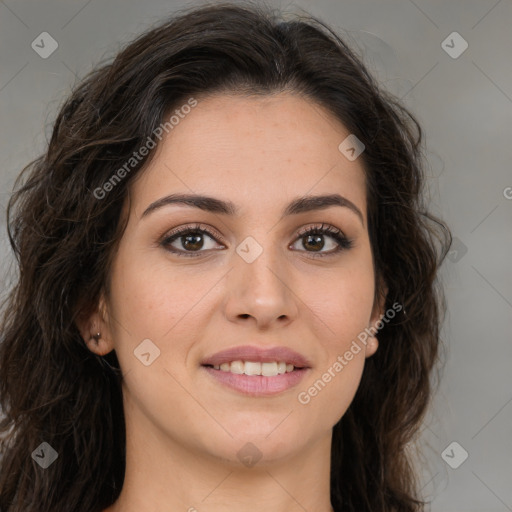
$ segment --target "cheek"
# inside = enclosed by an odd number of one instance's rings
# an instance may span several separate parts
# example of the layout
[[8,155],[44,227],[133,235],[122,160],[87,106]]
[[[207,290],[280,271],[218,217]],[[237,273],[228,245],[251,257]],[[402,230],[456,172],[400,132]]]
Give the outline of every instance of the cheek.
[[172,334],[189,322],[190,313],[194,311],[198,304],[212,285],[207,275],[195,276],[189,272],[189,278],[178,268],[172,268],[171,264],[164,259],[154,260],[142,257],[129,258],[125,256],[118,259],[113,269],[112,306],[119,324],[126,329],[120,333],[124,337],[128,331],[133,341],[149,338],[154,339],[156,343],[164,339],[172,338]]
[[361,283],[355,284],[344,282],[339,282],[339,290],[332,291],[323,298],[321,304],[315,305],[319,314],[324,321],[330,328],[331,333],[335,340],[342,341],[357,334],[362,329],[368,326],[368,322],[370,317],[373,304],[373,282],[366,286]]
[[361,280],[360,286],[346,286],[338,292],[331,292],[325,299],[324,303],[318,307],[318,313],[321,317],[321,333],[317,333],[319,344],[319,358],[312,374],[297,392],[296,398],[299,410],[307,411],[307,421],[332,428],[345,413],[357,391],[364,368],[365,360],[365,346],[358,338],[368,325],[372,307],[373,283],[369,281],[363,285]]
[[309,298],[308,305],[321,320],[324,327],[324,335],[320,339],[326,340],[330,350],[344,351],[351,341],[369,325],[374,301],[374,277],[372,267],[356,261],[356,264],[348,266],[329,276],[323,278],[325,284],[322,288],[318,287],[314,295]]
[[317,418],[312,421],[333,427],[347,410],[357,391],[365,365],[365,346],[358,337],[369,325],[373,304],[374,285],[372,267],[361,262],[332,276],[330,283],[336,283],[335,287],[330,285],[325,292],[310,300],[308,305],[319,319],[317,337],[322,346],[321,357],[313,374],[297,393],[297,406],[308,411],[308,418]]

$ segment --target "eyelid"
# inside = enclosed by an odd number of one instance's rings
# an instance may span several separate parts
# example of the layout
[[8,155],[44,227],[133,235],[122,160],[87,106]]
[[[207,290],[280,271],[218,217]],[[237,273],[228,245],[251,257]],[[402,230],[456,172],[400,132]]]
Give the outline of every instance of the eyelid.
[[178,227],[166,232],[161,238],[161,242],[165,242],[165,241],[178,235],[182,235],[191,232],[206,232],[208,235],[225,244],[226,242],[225,238],[216,230],[212,227],[206,224],[200,223],[193,223],[195,224],[186,225]]
[[[302,250],[297,252],[305,253],[312,257],[325,257],[334,256],[344,251],[353,247],[354,240],[346,236],[342,230],[332,225],[324,223],[318,224],[306,226],[295,232],[295,238],[289,246],[294,244],[301,238],[311,233],[319,233],[320,235],[329,237],[335,240],[338,247],[334,250],[323,252],[306,251]],[[208,253],[211,251],[187,251],[168,248],[168,244],[178,239],[188,233],[195,232],[203,233],[217,241],[221,241],[225,246],[225,239],[215,229],[208,225],[200,223],[196,223],[192,225],[185,225],[174,229],[165,233],[158,243],[158,245],[163,247],[170,252],[178,256],[189,256],[194,257],[203,253]]]

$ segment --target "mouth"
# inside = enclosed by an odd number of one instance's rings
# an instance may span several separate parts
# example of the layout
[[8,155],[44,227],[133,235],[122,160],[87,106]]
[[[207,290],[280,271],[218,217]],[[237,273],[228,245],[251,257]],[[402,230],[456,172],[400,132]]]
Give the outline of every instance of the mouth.
[[297,386],[307,373],[311,371],[310,368],[294,368],[290,371],[272,376],[268,376],[257,374],[248,375],[244,373],[240,374],[224,371],[220,369],[216,369],[210,365],[202,365],[201,367],[206,374],[216,383],[225,389],[233,390],[238,393],[252,397],[268,397],[285,392]]
[[311,369],[311,363],[302,355],[285,347],[263,349],[257,346],[242,346],[231,348],[215,354],[202,361],[201,366],[208,375],[221,385],[246,395],[253,396],[269,396],[284,392],[296,386]]
[[307,367],[297,367],[293,364],[282,361],[265,362],[236,360],[215,365],[210,364],[202,365],[203,366],[214,370],[239,375],[256,376],[273,377],[296,371],[305,369]]

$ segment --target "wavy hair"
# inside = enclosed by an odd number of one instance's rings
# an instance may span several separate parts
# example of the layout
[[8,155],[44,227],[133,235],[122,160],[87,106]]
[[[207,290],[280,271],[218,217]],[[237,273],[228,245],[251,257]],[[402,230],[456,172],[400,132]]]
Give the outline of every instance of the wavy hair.
[[[129,198],[130,184],[153,157],[154,149],[100,200],[95,193],[145,142],[171,111],[190,97],[223,92],[264,95],[284,91],[300,93],[306,100],[322,105],[367,147],[361,156],[366,180],[368,226],[375,270],[375,300],[383,295],[383,283],[387,284],[386,310],[397,301],[405,309],[378,332],[379,350],[367,360],[359,388],[349,408],[333,429],[331,460],[331,502],[336,512],[411,512],[423,509],[409,448],[416,438],[434,389],[431,377],[440,359],[440,329],[446,308],[444,294],[437,275],[451,243],[451,234],[444,222],[429,212],[425,194],[425,162],[420,124],[399,99],[382,89],[353,50],[321,20],[311,16],[285,16],[271,8],[246,4],[218,3],[180,11],[130,42],[108,61],[99,64],[75,86],[58,113],[45,153],[22,169],[7,207],[8,235],[16,259],[17,277],[2,306],[0,349],[0,404],[3,415],[0,424],[0,508],[1,512],[101,512],[118,498],[123,483],[125,466],[125,428],[121,387],[122,377],[115,351],[101,357],[88,350],[77,328],[77,318],[96,308],[102,291],[108,292],[111,260],[124,228],[120,211]],[[58,452],[58,462],[43,471],[31,454],[44,441]]]

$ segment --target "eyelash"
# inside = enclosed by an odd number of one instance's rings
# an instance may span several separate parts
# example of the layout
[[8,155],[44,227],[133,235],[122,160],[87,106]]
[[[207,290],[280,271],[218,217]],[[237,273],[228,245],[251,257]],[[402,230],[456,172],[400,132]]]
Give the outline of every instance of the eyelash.
[[[333,256],[344,250],[347,250],[353,247],[353,240],[349,239],[338,229],[329,225],[322,224],[319,226],[313,226],[300,230],[296,235],[296,240],[306,236],[315,234],[328,235],[336,241],[338,245],[337,249],[324,253],[317,253],[310,251],[303,251],[311,254],[312,258],[320,258]],[[201,253],[206,251],[183,251],[170,247],[171,243],[187,234],[206,234],[215,240],[220,237],[211,232],[208,228],[204,227],[199,223],[194,226],[186,226],[179,228],[165,236],[159,244],[167,250],[180,257],[197,257]]]

